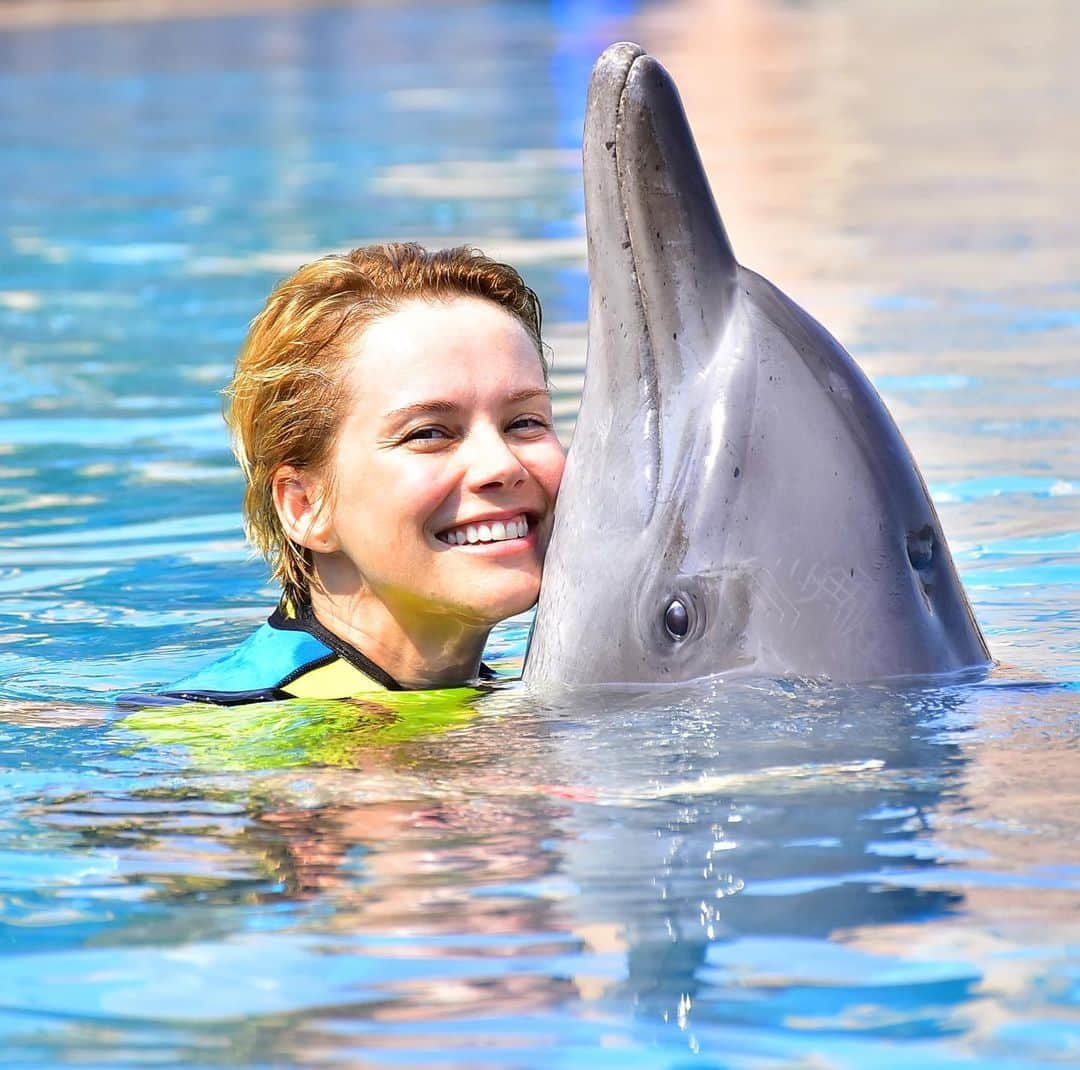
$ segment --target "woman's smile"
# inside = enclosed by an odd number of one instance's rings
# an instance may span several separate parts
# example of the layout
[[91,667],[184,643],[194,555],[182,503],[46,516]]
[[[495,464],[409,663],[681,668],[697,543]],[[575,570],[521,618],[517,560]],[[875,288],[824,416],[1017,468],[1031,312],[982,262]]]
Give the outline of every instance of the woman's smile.
[[513,549],[523,549],[530,532],[530,527],[527,514],[523,512],[498,515],[489,515],[461,522],[446,530],[438,533],[437,537],[449,546],[458,547],[489,546],[493,544],[516,543]]

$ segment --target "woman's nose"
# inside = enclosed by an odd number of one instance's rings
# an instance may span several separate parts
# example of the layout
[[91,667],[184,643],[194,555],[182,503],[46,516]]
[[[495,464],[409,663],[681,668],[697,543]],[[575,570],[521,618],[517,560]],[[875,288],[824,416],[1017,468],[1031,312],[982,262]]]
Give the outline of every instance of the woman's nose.
[[515,486],[525,481],[529,474],[520,459],[499,429],[492,427],[477,429],[470,433],[468,443],[469,450],[467,479],[470,489],[478,490],[491,486]]

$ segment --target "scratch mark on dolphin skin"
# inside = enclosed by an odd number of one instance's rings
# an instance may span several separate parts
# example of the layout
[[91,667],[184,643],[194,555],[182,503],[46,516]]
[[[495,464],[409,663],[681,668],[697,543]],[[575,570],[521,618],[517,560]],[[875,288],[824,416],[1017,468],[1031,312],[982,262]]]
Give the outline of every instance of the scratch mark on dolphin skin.
[[[818,612],[827,605],[838,633],[846,638],[857,637],[869,615],[870,606],[861,596],[863,585],[854,568],[824,567],[818,562],[796,559],[787,563],[778,560],[772,568],[759,566],[748,569],[748,579],[772,619],[794,629],[802,614],[802,607],[809,607]],[[781,583],[776,574],[785,574],[790,583]],[[791,597],[786,591],[796,591],[796,597]]]

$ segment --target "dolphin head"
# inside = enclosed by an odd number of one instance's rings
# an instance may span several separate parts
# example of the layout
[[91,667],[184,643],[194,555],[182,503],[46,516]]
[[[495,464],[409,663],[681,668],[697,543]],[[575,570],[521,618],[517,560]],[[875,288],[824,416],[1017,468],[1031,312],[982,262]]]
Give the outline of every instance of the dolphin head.
[[590,284],[588,356],[581,406],[562,486],[525,668],[526,683],[673,682],[712,674],[809,675],[851,680],[947,671],[987,662],[988,653],[959,581],[926,488],[905,443],[879,397],[848,354],[821,326],[770,283],[737,264],[713,199],[675,85],[660,64],[635,45],[617,44],[603,53],[593,72],[585,119],[584,167]]

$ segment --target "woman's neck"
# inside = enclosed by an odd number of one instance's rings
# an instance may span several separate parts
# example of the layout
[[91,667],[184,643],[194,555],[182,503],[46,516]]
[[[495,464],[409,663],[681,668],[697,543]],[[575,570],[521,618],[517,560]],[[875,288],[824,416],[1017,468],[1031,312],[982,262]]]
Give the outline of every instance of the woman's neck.
[[481,657],[490,630],[489,626],[468,623],[447,615],[425,614],[421,621],[406,619],[406,613],[396,614],[368,591],[340,595],[312,586],[311,605],[316,618],[326,629],[355,647],[391,676],[405,689],[416,690],[458,686],[478,675]]

